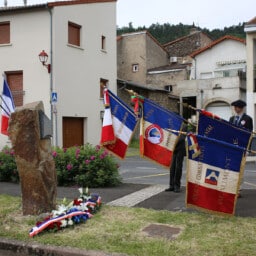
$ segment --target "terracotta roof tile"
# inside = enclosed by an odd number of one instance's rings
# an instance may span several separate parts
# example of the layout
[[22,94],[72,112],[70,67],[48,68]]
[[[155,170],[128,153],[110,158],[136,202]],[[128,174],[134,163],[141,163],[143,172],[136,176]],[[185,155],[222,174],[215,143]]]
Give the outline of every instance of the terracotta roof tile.
[[52,2],[48,3],[48,5],[49,7],[58,6],[68,5],[81,4],[99,3],[110,2],[115,2],[118,0],[72,0],[68,1],[66,1]]
[[117,41],[122,40],[122,36],[120,35],[116,37],[116,39]]
[[47,4],[35,4],[35,5],[19,6],[14,6],[0,7],[0,12],[9,12],[19,10],[32,9],[36,9],[43,8],[47,7]]
[[52,2],[44,4],[39,4],[29,5],[23,6],[25,5],[20,6],[16,6],[0,7],[0,12],[8,12],[18,10],[35,9],[40,8],[51,7],[68,5],[83,4],[100,3],[111,2],[115,2],[118,0],[70,0],[68,1],[60,1]]
[[200,33],[205,35],[210,38],[207,34],[201,31],[197,31],[197,32],[181,37],[177,39],[164,44],[163,43],[163,47],[165,47],[176,43],[184,40],[195,35],[196,33]]
[[193,52],[193,53],[190,54],[190,57],[194,58],[197,55],[209,49],[210,49],[221,42],[225,40],[233,40],[246,44],[246,40],[236,37],[228,35],[227,35],[225,36],[224,36],[220,38],[219,39],[214,41],[205,47]]
[[249,20],[246,24],[247,25],[249,25],[256,24],[256,17],[252,18],[254,19]]

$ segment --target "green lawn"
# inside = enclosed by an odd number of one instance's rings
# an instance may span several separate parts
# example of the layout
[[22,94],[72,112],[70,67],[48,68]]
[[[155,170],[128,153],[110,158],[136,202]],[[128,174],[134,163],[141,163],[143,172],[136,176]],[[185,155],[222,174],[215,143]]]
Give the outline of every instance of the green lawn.
[[[141,208],[111,207],[103,205],[100,211],[84,224],[76,225],[71,228],[66,228],[55,233],[45,232],[38,235],[33,238],[29,238],[29,231],[35,224],[37,217],[33,216],[22,216],[21,209],[21,198],[8,196],[4,195],[0,195],[0,236],[25,241],[36,241],[43,244],[59,246],[68,246],[90,250],[100,250],[106,252],[110,252],[123,253],[129,255],[156,256],[165,255],[178,256],[182,255],[197,256],[236,256],[249,256],[256,255],[256,218],[226,217],[218,216],[202,213],[188,213],[163,211],[159,211]],[[162,237],[150,237],[142,230],[150,224],[165,224],[173,227],[177,227],[182,230],[181,234],[174,240],[169,240]]]

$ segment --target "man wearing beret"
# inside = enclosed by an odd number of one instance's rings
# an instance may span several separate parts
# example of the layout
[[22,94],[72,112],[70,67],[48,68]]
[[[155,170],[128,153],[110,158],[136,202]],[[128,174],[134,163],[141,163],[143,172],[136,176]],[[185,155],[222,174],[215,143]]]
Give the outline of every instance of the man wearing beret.
[[[244,109],[247,103],[241,100],[237,100],[233,102],[232,101],[231,106],[234,106],[235,115],[231,117],[230,118],[229,122],[242,127],[250,131],[254,130],[253,129],[253,121],[251,117],[244,112]],[[239,199],[241,196],[241,192],[242,190],[240,186],[238,197]],[[243,183],[243,179],[242,178],[241,183]]]
[[246,102],[245,102],[241,100],[237,100],[233,102],[232,101],[231,106],[234,106],[235,115],[231,117],[230,118],[229,122],[234,124],[238,126],[240,126],[250,131],[254,130],[253,129],[253,121],[251,117],[244,112],[244,107],[246,106]]

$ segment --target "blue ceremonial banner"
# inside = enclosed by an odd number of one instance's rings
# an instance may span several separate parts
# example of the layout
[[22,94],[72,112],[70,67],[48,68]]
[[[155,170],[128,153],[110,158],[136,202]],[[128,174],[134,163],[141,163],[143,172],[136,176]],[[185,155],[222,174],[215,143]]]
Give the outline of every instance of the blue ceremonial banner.
[[[188,134],[187,138],[188,144],[187,178],[187,194],[186,201],[188,206],[190,206],[212,212],[224,214],[233,215],[235,211],[235,206],[237,197],[237,193],[240,183],[241,172],[244,170],[244,156],[247,149],[232,144],[198,135],[192,135]],[[199,153],[195,154],[195,149]]]
[[178,135],[167,130],[181,130],[182,125],[184,119],[180,116],[164,108],[159,105],[148,99],[144,99],[143,106],[143,111],[142,118],[143,125],[141,125],[140,135],[141,149],[141,155],[147,157],[156,162],[164,166],[169,168],[171,161],[174,148],[177,141]]
[[223,119],[216,119],[205,114],[203,112],[199,112],[199,118],[197,130],[198,134],[204,136],[227,142],[228,143],[240,146],[241,147],[247,148],[249,144],[252,137],[252,133],[249,131],[240,127],[234,125],[227,121]]

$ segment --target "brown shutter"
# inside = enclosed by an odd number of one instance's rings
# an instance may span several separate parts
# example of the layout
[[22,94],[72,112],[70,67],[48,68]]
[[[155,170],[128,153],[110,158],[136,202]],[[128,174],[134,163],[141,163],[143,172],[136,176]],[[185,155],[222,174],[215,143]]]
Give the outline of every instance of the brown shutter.
[[9,44],[10,42],[10,22],[1,22],[0,25],[0,44]]
[[9,86],[13,96],[15,107],[24,105],[23,104],[23,73],[22,71],[19,71],[15,72],[7,72],[6,74],[7,78],[7,82]]
[[71,22],[68,22],[68,43],[73,45],[80,46],[80,32],[81,26]]

